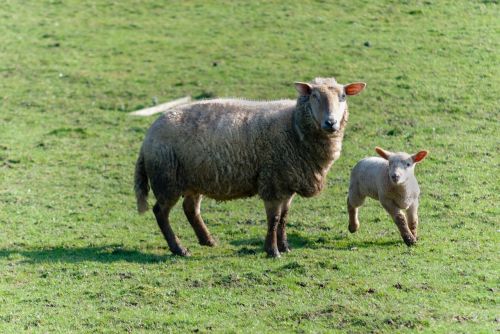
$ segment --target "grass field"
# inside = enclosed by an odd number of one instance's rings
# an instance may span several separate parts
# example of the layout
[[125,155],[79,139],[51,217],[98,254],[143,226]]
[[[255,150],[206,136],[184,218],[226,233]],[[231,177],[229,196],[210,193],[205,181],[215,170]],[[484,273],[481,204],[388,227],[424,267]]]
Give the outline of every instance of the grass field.
[[[500,12],[497,1],[316,1],[217,2],[205,1],[5,1],[0,6],[0,333],[136,332],[347,332],[352,333],[383,332],[492,333],[500,329],[499,199],[500,41]],[[288,231],[293,252],[278,259],[267,259],[262,248],[266,229],[263,205],[258,198],[225,202],[206,199],[202,205],[206,223],[220,244],[215,249],[199,246],[179,204],[172,213],[173,227],[193,255],[189,258],[171,257],[152,214],[136,215],[133,181],[134,164],[143,136],[154,118],[131,118],[127,112],[183,96],[235,96],[256,99],[294,98],[293,82],[317,76],[335,76],[339,82],[365,81],[368,85],[363,93],[350,99],[350,118],[342,155],[329,173],[327,189],[317,198],[293,200]],[[422,190],[420,236],[417,247],[405,247],[397,230],[378,203],[370,201],[362,208],[360,232],[349,235],[345,204],[350,168],[378,145],[391,150],[415,151],[428,148],[430,155],[415,171]]]

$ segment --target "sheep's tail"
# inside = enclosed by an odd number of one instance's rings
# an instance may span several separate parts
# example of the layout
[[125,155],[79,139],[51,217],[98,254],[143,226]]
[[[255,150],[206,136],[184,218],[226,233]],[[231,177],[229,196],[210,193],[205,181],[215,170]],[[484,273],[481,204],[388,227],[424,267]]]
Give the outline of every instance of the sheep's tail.
[[134,187],[136,196],[137,204],[137,211],[141,214],[148,210],[148,203],[147,201],[149,189],[148,178],[146,171],[144,157],[142,147],[135,167],[135,183]]

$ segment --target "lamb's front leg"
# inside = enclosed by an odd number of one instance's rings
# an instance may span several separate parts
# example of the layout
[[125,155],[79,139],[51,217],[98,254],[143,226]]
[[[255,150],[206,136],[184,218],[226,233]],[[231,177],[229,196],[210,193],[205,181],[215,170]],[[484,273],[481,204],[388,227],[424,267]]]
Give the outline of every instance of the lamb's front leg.
[[277,240],[277,230],[281,215],[281,201],[264,201],[266,212],[268,225],[268,229],[266,238],[265,243],[265,250],[270,257],[280,257],[280,253],[278,249]]
[[283,253],[286,252],[290,252],[289,244],[288,244],[286,232],[286,225],[287,221],[288,213],[293,197],[292,195],[281,203],[281,214],[277,230],[277,246],[279,251]]
[[418,216],[418,209],[419,203],[417,199],[408,209],[407,211],[408,219],[408,224],[411,232],[416,239],[418,239],[417,233],[418,223],[419,223]]
[[394,204],[392,200],[384,198],[381,198],[380,201],[383,206],[389,214],[393,219],[400,232],[401,236],[406,244],[406,245],[411,246],[416,243],[416,239],[410,230],[407,223],[406,217],[403,211]]

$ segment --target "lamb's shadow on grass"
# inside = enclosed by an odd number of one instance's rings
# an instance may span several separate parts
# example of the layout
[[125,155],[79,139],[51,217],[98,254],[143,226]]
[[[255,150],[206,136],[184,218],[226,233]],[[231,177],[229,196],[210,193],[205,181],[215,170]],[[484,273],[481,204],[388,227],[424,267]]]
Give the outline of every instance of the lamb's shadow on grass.
[[128,249],[118,245],[108,245],[96,247],[58,247],[38,249],[0,249],[0,258],[21,256],[25,259],[21,262],[30,263],[55,263],[59,262],[66,263],[93,262],[107,263],[120,262],[140,263],[142,264],[163,262],[174,257],[168,253],[164,255],[149,254],[133,249]]
[[[289,233],[287,236],[289,244],[291,249],[299,249],[303,248],[312,249],[352,250],[358,248],[374,248],[381,247],[386,248],[401,244],[402,244],[402,240],[382,240],[378,239],[370,240],[354,240],[348,237],[347,234],[339,234],[326,237],[307,237],[294,233]],[[236,240],[229,242],[234,246],[241,246],[236,252],[237,255],[251,255],[263,252],[264,238],[249,238]]]

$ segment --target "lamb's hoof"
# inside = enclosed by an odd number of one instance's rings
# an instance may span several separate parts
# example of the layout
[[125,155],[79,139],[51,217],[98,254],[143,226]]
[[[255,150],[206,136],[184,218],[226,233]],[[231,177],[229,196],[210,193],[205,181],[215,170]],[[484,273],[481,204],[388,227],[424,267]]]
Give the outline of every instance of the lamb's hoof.
[[190,252],[185,248],[181,246],[179,246],[171,250],[171,252],[175,255],[185,257],[191,256]]
[[278,249],[269,249],[271,250],[266,250],[268,257],[273,258],[280,258],[281,256],[280,251],[279,253]]
[[203,246],[213,247],[217,245],[217,244],[216,240],[211,237],[208,238],[204,240],[199,241],[199,244]]
[[359,229],[359,225],[350,225],[349,224],[348,229],[350,233],[354,233]]
[[416,244],[417,243],[417,239],[416,238],[412,236],[413,237],[403,237],[403,239],[406,245],[408,246],[412,246]]

